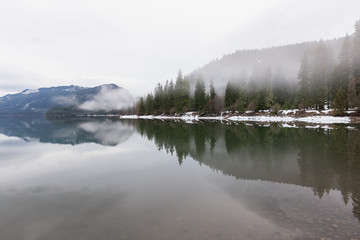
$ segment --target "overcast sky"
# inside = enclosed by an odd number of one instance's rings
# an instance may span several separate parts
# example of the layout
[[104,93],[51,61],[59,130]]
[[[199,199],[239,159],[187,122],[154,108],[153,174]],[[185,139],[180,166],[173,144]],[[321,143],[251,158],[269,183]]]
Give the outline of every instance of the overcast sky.
[[181,0],[177,1],[167,0],[113,0],[0,0],[0,95],[21,91],[26,88],[33,88],[72,84],[90,87],[106,83],[114,83],[127,89],[135,96],[142,95],[152,90],[157,82],[163,82],[167,79],[175,78],[179,68],[186,74],[214,59],[239,49],[263,48],[306,41],[342,37],[347,33],[352,34],[354,22],[360,18],[360,0],[303,0],[299,1],[283,0],[221,0],[216,1],[206,0]]

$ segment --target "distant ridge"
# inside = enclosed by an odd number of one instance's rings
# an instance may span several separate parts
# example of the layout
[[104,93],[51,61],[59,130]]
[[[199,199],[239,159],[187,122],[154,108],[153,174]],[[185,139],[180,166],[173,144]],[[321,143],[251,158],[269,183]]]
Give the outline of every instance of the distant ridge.
[[[200,77],[207,82],[213,81],[216,89],[224,90],[227,82],[229,81],[238,82],[246,82],[251,81],[255,71],[260,71],[270,66],[274,83],[278,81],[294,84],[298,83],[297,74],[299,70],[301,59],[305,53],[308,53],[316,47],[319,41],[312,41],[310,42],[306,42],[288,45],[260,49],[242,50],[238,50],[230,54],[226,54],[221,58],[213,60],[201,67],[195,70],[188,75],[188,79],[193,87],[196,79]],[[344,38],[340,38],[336,39],[323,41],[330,51],[334,61],[338,61],[337,60]]]
[[0,98],[0,115],[43,115],[48,111],[54,108],[67,108],[69,107],[87,110],[101,110],[106,111],[119,109],[130,103],[134,100],[133,96],[126,90],[114,84],[106,84],[90,88],[73,85],[67,86],[59,86],[46,88],[32,89],[26,89],[19,93],[13,94],[9,94]]

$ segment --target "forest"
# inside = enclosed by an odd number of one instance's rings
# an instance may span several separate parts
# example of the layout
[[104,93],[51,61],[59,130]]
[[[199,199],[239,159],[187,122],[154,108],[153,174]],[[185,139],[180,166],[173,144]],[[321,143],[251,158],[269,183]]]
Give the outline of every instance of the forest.
[[[275,79],[271,65],[256,69],[250,80],[228,79],[224,92],[214,88],[213,80],[207,85],[200,73],[195,77],[195,81],[188,76],[184,76],[180,69],[175,81],[171,80],[164,84],[158,83],[153,93],[149,93],[140,99],[132,108],[128,109],[128,113],[140,115],[180,114],[190,111],[195,111],[201,114],[218,114],[225,110],[239,113],[268,110],[275,115],[282,109],[315,109],[320,110],[333,108],[335,115],[344,115],[346,110],[355,109],[360,113],[360,20],[355,23],[355,34],[345,36],[338,56],[333,57],[332,53],[323,40],[318,41],[315,47],[303,54],[297,76],[297,83],[292,83]],[[195,82],[192,92],[191,83]]]

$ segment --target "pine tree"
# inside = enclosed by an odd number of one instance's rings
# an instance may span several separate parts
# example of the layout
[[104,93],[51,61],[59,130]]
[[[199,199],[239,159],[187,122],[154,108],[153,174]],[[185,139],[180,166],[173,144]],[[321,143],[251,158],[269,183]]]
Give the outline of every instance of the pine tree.
[[180,69],[176,80],[174,92],[175,99],[174,99],[176,111],[178,113],[183,113],[189,109],[190,107],[190,86],[188,82],[183,76],[181,71]]
[[149,93],[146,98],[145,104],[146,110],[146,114],[154,114],[154,110],[153,106],[154,100],[153,95],[150,93]]
[[355,31],[353,39],[352,54],[352,65],[353,75],[357,82],[360,81],[360,20],[358,20],[355,25]]
[[168,110],[170,114],[173,114],[175,110],[175,106],[174,99],[175,99],[174,92],[174,84],[172,79],[169,84],[168,93],[168,101],[167,99]]
[[341,116],[344,115],[344,110],[346,106],[345,97],[344,91],[342,87],[340,87],[337,92],[336,96],[334,100],[334,103],[335,115]]
[[237,109],[236,108],[235,104],[239,97],[239,90],[237,86],[233,83],[229,81],[227,84],[225,91],[225,105],[226,109],[233,111]]
[[339,55],[339,63],[334,70],[333,78],[332,81],[330,89],[330,94],[332,98],[335,98],[340,87],[341,88],[342,88],[344,92],[344,96],[346,100],[346,108],[348,108],[348,91],[347,91],[351,74],[351,63],[352,59],[351,54],[351,43],[349,35],[345,36],[341,51]]
[[274,97],[273,93],[272,80],[271,67],[269,66],[266,70],[264,74],[265,92],[266,90],[265,103],[265,108],[262,110],[266,109],[270,109],[271,107],[274,103]]
[[143,97],[141,97],[140,100],[139,107],[139,111],[138,115],[144,115],[146,111],[146,107],[145,106]]
[[154,109],[154,113],[156,114],[160,114],[164,112],[163,110],[164,101],[163,96],[164,98],[163,91],[163,87],[159,82],[156,88],[155,87],[154,101],[153,105]]
[[170,88],[169,83],[169,82],[167,79],[163,89],[163,106],[164,112],[165,114],[169,114],[169,108],[170,110],[169,101],[169,86]]
[[198,79],[196,82],[195,90],[194,95],[194,110],[197,111],[203,111],[206,103],[205,82],[201,79]]
[[314,61],[312,65],[311,77],[310,88],[310,97],[315,105],[316,109],[323,109],[325,102],[329,103],[329,82],[330,74],[333,64],[330,57],[329,53],[323,41],[324,40],[320,40],[314,54]]
[[353,91],[352,97],[356,98],[352,100],[354,104],[355,105],[353,106],[358,108],[358,112],[360,113],[360,20],[358,20],[355,25],[355,31],[353,39],[352,54],[352,66],[353,78],[351,82],[353,84],[353,88],[349,88],[350,91]]
[[306,54],[304,54],[302,59],[301,62],[300,69],[298,75],[299,83],[300,87],[299,92],[299,98],[301,108],[305,108],[304,109],[310,105],[310,68],[308,58]]
[[213,99],[216,95],[215,89],[213,83],[213,81],[211,81],[210,85],[210,89],[209,93],[210,99]]

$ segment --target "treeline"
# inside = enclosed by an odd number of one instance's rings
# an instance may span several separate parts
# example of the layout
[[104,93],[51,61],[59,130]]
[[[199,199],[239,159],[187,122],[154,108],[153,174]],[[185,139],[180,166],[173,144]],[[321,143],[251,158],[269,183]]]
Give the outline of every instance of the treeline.
[[145,97],[141,97],[139,101],[134,108],[135,113],[140,115],[149,114],[173,114],[178,113],[180,114],[192,110],[202,112],[216,113],[223,110],[222,100],[216,93],[212,83],[210,86],[210,91],[206,94],[205,83],[201,78],[197,80],[194,94],[191,95],[189,82],[180,70],[174,84],[173,80],[167,81],[164,86],[159,83],[155,89],[154,94],[150,93]]
[[346,35],[337,62],[333,57],[330,50],[326,46],[322,39],[312,51],[304,53],[298,74],[298,85],[292,84],[273,77],[271,66],[264,69],[255,69],[254,73],[249,81],[238,79],[228,81],[224,94],[217,94],[212,82],[207,93],[204,80],[199,75],[196,80],[194,92],[190,92],[190,85],[188,79],[179,72],[175,82],[168,80],[164,86],[159,83],[153,93],[149,93],[146,97],[142,97],[131,110],[132,113],[140,115],[149,114],[181,114],[188,111],[195,111],[207,114],[217,114],[224,110],[243,112],[266,110],[276,114],[281,109],[289,109],[293,108],[306,109],[315,109],[334,108],[337,115],[343,115],[345,110],[351,108],[360,110],[360,20],[355,23],[355,33],[351,37]]

